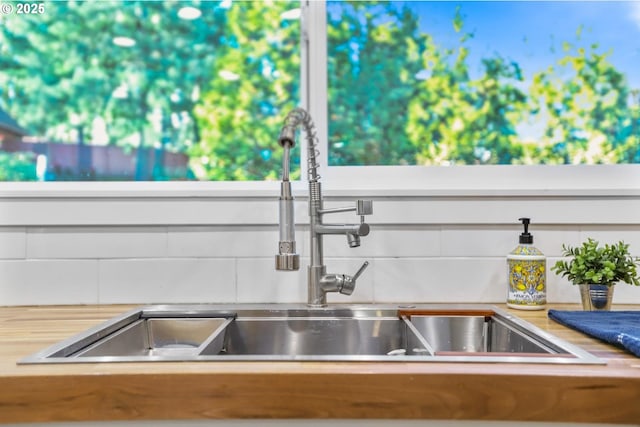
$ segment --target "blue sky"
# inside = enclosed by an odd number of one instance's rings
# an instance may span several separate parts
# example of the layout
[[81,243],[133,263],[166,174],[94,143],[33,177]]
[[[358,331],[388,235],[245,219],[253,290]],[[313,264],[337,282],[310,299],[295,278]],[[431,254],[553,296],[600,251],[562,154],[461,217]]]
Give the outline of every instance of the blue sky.
[[[464,31],[474,33],[474,38],[468,42],[472,64],[479,64],[479,58],[498,53],[503,57],[514,60],[519,63],[525,74],[525,78],[530,78],[532,74],[552,64],[555,58],[562,56],[562,43],[566,41],[584,46],[598,43],[600,52],[611,51],[610,61],[620,70],[626,74],[632,88],[640,88],[640,1],[422,1],[404,2],[420,16],[421,29],[432,35],[437,43],[443,46],[456,46],[460,35],[453,31],[452,19],[458,5],[464,18]],[[576,31],[583,26],[582,40],[577,42]]]

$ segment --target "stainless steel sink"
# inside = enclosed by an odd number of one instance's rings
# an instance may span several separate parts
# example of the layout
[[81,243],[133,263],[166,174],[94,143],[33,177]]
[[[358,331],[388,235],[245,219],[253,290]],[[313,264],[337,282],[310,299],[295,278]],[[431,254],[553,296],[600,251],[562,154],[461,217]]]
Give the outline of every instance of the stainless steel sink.
[[571,363],[604,363],[597,358],[509,313],[492,306],[456,307],[430,306],[402,307],[369,305],[322,308],[272,305],[267,306],[213,305],[179,306],[156,305],[133,310],[24,359],[18,363],[139,362],[158,361],[279,361],[302,360],[331,361],[450,362]]
[[480,315],[443,315],[413,316],[411,320],[417,330],[431,346],[435,355],[470,353],[475,354],[493,353],[538,355],[543,354],[561,354],[553,343],[549,341],[538,339],[526,329],[516,328],[514,324],[494,314],[490,316]]
[[402,321],[395,317],[366,317],[360,318],[329,316],[331,317],[268,317],[238,318],[227,327],[224,340],[221,348],[213,347],[205,348],[201,355],[225,355],[229,356],[246,355],[270,355],[292,357],[298,356],[359,355],[385,355],[395,350],[405,347],[405,332]]
[[75,353],[75,357],[84,357],[107,356],[120,357],[124,356],[165,357],[196,357],[201,350],[200,345],[209,344],[208,338],[216,335],[215,332],[222,330],[231,321],[218,318],[141,318],[102,339]]

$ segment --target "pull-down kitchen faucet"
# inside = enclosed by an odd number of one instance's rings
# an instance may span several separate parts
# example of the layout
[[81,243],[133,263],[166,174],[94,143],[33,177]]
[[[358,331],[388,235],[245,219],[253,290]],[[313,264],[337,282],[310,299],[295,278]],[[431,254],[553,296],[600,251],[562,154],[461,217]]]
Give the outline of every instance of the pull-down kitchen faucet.
[[[372,200],[358,200],[355,207],[349,207],[324,209],[318,172],[317,154],[317,138],[312,118],[304,109],[298,108],[288,113],[278,139],[279,144],[284,148],[282,181],[281,186],[279,224],[280,237],[279,252],[276,256],[276,270],[299,270],[299,256],[296,252],[294,209],[294,200],[289,179],[290,153],[295,144],[295,134],[298,127],[304,127],[307,138],[308,163],[307,167],[309,190],[309,216],[310,220],[311,260],[308,269],[308,305],[315,307],[326,306],[326,292],[337,292],[350,296],[355,288],[356,280],[368,265],[366,261],[353,276],[342,274],[327,274],[323,258],[323,234],[345,234],[350,247],[360,247],[360,237],[368,235],[370,230],[369,225],[364,222],[364,216],[372,213]],[[354,211],[360,216],[359,224],[323,224],[323,214]]]

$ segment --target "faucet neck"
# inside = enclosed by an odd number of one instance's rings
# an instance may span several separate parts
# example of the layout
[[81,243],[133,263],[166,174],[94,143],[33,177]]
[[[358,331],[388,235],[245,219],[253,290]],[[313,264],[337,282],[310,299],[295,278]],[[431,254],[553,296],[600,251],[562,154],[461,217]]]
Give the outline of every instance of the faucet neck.
[[308,269],[308,305],[314,307],[326,306],[326,292],[321,283],[322,277],[326,275],[326,268],[323,257],[323,235],[317,231],[322,224],[322,201],[321,186],[320,182],[309,182],[309,226],[310,232],[309,236],[310,242],[310,263]]

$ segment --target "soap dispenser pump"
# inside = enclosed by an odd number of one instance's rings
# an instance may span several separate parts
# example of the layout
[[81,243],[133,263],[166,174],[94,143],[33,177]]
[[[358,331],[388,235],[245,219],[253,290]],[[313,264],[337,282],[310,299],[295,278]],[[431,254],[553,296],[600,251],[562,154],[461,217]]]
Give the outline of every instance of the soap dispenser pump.
[[540,310],[545,308],[546,304],[546,258],[540,250],[533,246],[533,235],[529,232],[530,218],[519,218],[523,225],[525,231],[519,235],[519,245],[511,252],[507,255],[508,271],[508,287],[507,306],[511,308],[526,310]]

